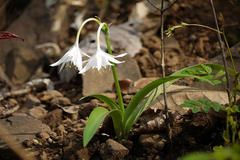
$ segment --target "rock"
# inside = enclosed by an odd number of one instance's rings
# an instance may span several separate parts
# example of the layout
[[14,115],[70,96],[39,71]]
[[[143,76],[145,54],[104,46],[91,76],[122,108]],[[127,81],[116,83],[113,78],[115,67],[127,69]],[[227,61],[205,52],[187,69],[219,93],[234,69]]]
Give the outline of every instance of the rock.
[[[15,136],[17,141],[21,143],[26,140],[30,140],[36,137],[35,136],[35,135],[40,132],[49,132],[52,130],[45,124],[44,124],[39,120],[35,119],[32,117],[25,114],[14,114],[14,115],[5,119],[1,119],[0,122],[0,124],[6,128],[11,135]],[[4,145],[0,145],[2,146],[0,148],[5,147]]]
[[107,92],[105,93],[101,93],[101,95],[107,96],[109,98],[113,100],[116,100],[116,93]]
[[[110,30],[110,34],[111,46],[113,51],[118,50],[122,50],[126,51],[129,55],[130,57],[134,57],[136,53],[138,53],[142,47],[142,44],[140,38],[140,31],[139,33],[141,21],[137,20],[132,20],[134,21],[129,21],[125,23],[117,25],[118,26],[111,26],[109,30]],[[92,54],[96,52],[96,33],[93,33],[88,35],[85,39],[80,42],[80,46],[83,50],[88,52],[88,53]],[[101,36],[100,39],[102,47],[102,49],[107,48],[106,45],[104,36]]]
[[62,125],[60,125],[57,127],[57,131],[58,135],[63,135],[67,133],[67,131],[66,131],[64,126]]
[[[114,82],[113,78],[112,73],[109,68],[109,70],[100,73],[91,71],[86,72],[84,76],[83,74],[83,95],[85,96],[93,94],[97,94],[106,92],[107,91],[111,91],[112,89],[112,85]],[[140,78],[141,76],[141,74],[138,66],[135,60],[128,56],[123,58],[125,61],[125,63],[120,64],[116,65],[117,75],[118,73],[118,79],[130,79],[134,81]]]
[[130,102],[133,97],[133,95],[124,95],[123,98],[124,102],[127,104]]
[[41,106],[36,106],[38,107],[31,108],[29,111],[29,115],[30,115],[35,118],[37,119],[41,119],[45,117],[46,117],[48,111]]
[[89,160],[91,158],[88,151],[88,148],[84,148],[76,152],[77,159],[80,160]]
[[141,19],[145,18],[148,14],[149,13],[149,9],[146,5],[146,2],[142,2],[144,1],[140,2],[136,3],[136,4],[133,9],[131,13],[132,14],[130,14],[128,19],[131,21],[132,20]]
[[69,114],[74,114],[78,113],[80,106],[78,105],[74,105],[72,106],[60,107],[64,110],[63,111]]
[[142,134],[141,136],[140,134],[139,140],[139,144],[142,145],[143,149],[144,149],[149,153],[157,153],[161,150],[162,150],[165,145],[165,143],[168,141],[160,136],[161,135],[155,134]]
[[47,78],[37,78],[39,79],[34,79],[30,81],[25,84],[24,83],[24,88],[30,88],[28,87],[33,88],[34,88],[34,90],[38,91],[49,90],[53,90],[54,88],[53,82],[49,79]]
[[59,91],[55,90],[48,90],[50,91],[45,91],[39,94],[38,93],[38,97],[40,97],[40,100],[43,102],[48,102],[55,97],[63,97],[63,96]]
[[57,123],[58,124],[62,121],[63,111],[60,109],[56,109],[52,111],[47,114],[43,121],[51,127],[56,127]]
[[21,84],[29,80],[39,66],[41,62],[42,58],[39,54],[30,49],[21,47],[22,48],[15,49],[8,53],[7,57],[6,55],[5,64],[6,68],[5,71],[8,76],[13,83],[16,84]]
[[114,160],[118,159],[119,160],[124,159],[124,158],[129,152],[129,151],[126,147],[121,144],[117,142],[112,139],[108,139],[105,144],[103,144],[100,148],[100,155],[102,159]]
[[3,118],[8,116],[12,114],[20,108],[19,104],[18,103],[15,99],[12,98],[11,97],[5,105],[1,105],[0,103],[0,118]]
[[35,106],[39,106],[41,103],[39,99],[31,94],[32,95],[27,96],[26,102],[24,103],[24,107],[31,108]]
[[51,137],[50,136],[47,132],[41,132],[40,134],[39,132],[39,137],[43,139],[44,140],[46,140]]
[[50,103],[54,105],[58,105],[63,106],[71,105],[71,102],[69,98],[63,97],[54,97],[51,101]]
[[[0,64],[6,63],[5,70],[11,72],[6,72],[10,77],[11,81],[12,79],[14,83],[22,83],[26,81],[33,75],[35,70],[39,67],[41,56],[35,49],[36,44],[40,44],[44,42],[51,41],[54,36],[49,32],[49,28],[51,28],[50,10],[44,6],[44,1],[31,1],[29,5],[25,8],[23,13],[12,23],[10,25],[6,30],[19,35],[24,38],[24,42],[20,41],[2,41],[0,51],[1,55]],[[8,60],[5,58],[7,54],[16,55],[16,57],[8,57]],[[13,61],[8,61],[12,59],[16,59]],[[34,10],[30,8],[35,8]],[[9,52],[14,51],[11,53]],[[20,64],[20,66],[17,65]]]
[[[133,86],[133,81],[130,79],[122,79],[124,80],[119,80],[119,84],[121,89],[121,91],[123,94],[127,94],[129,89]],[[115,83],[113,85],[113,91],[116,92]]]
[[90,116],[89,115],[94,108],[97,107],[97,103],[93,101],[89,102],[91,103],[87,103],[81,104],[81,109],[80,107],[79,114],[84,117]]
[[144,87],[148,84],[157,79],[159,78],[155,77],[150,77],[144,78],[146,77],[142,78],[141,78],[134,82],[134,87],[139,88],[140,89]]
[[48,157],[46,152],[45,151],[42,151],[41,155],[40,153],[40,159],[43,160],[48,160]]

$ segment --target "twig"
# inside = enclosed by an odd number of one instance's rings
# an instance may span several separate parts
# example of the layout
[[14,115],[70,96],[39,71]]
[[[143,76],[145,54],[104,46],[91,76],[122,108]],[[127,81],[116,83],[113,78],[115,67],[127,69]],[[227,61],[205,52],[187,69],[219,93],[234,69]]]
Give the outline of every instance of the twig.
[[[160,21],[161,29],[161,46],[160,44],[161,52],[161,59],[162,73],[162,77],[165,78],[165,61],[164,44],[164,21],[163,17],[164,13],[163,7],[164,3],[164,0],[161,0],[161,17]],[[170,123],[169,115],[168,111],[167,96],[165,83],[163,83],[163,88],[164,104],[165,106],[164,111],[166,118],[166,123],[169,133],[169,139],[173,138],[172,137],[172,133]]]
[[228,95],[229,103],[231,102],[230,86],[229,78],[229,74],[227,66],[226,57],[224,50],[224,47],[222,39],[220,34],[220,30],[218,24],[217,18],[214,5],[213,2],[213,0],[210,0],[212,9],[214,16],[216,27],[219,32],[218,33],[218,37],[220,48],[222,52],[222,58],[225,70],[226,75],[227,85],[226,90]]

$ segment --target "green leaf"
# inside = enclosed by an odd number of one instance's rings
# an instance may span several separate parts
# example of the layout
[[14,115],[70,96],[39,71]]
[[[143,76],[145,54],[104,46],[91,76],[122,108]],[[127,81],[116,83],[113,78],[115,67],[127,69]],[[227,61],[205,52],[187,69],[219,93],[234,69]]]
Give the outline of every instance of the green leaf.
[[201,111],[200,110],[198,107],[193,107],[192,110],[193,113],[197,113]]
[[123,115],[122,111],[118,110],[114,110],[110,112],[110,115],[112,119],[115,132],[116,136],[120,138],[121,136],[122,138],[123,132],[123,121],[122,119]]
[[206,105],[207,106],[202,106],[203,111],[206,113],[208,113],[210,109],[210,107]]
[[225,76],[224,78],[223,76],[222,81],[225,82],[227,81]]
[[203,69],[209,74],[213,73],[212,72],[212,68],[204,64],[200,64]]
[[81,98],[80,101],[88,97],[93,97],[98,99],[107,105],[110,109],[111,110],[116,109],[120,109],[120,107],[111,99],[106,96],[102,95],[94,94],[96,95],[92,95],[86,96]]
[[211,82],[215,85],[220,84],[223,82],[219,80],[215,80]]
[[223,108],[221,107],[225,108],[218,103],[216,102],[211,102],[211,105],[213,109],[217,112],[221,109]]
[[91,113],[88,120],[85,128],[83,134],[83,146],[86,147],[89,142],[92,138],[93,136],[96,132],[99,127],[102,123],[105,118],[110,112],[110,111],[105,108],[101,107],[96,107]]
[[220,72],[219,70],[215,76],[216,79],[225,75],[225,71],[224,70],[220,70]]

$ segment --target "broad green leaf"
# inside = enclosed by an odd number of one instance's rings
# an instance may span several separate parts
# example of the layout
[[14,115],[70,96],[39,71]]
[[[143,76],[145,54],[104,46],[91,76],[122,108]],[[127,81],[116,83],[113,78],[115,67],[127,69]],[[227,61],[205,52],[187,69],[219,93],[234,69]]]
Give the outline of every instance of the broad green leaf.
[[96,107],[91,113],[88,120],[85,128],[83,134],[83,145],[85,148],[94,135],[99,127],[102,123],[105,118],[110,112],[110,111],[105,108],[101,107]]
[[116,136],[118,137],[122,137],[123,133],[123,121],[122,119],[123,115],[122,111],[118,110],[112,110],[114,111],[110,112],[110,115],[112,119],[115,132]]
[[95,94],[97,95],[92,95],[86,96],[81,98],[80,100],[82,100],[89,97],[93,97],[98,99],[107,105],[110,109],[111,110],[116,109],[120,109],[120,107],[111,99],[106,96],[102,95]]

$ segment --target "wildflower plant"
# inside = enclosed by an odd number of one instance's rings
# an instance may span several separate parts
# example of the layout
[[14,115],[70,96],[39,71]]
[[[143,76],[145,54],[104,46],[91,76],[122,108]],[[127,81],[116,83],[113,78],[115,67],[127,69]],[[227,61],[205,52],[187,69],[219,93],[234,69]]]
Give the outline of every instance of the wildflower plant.
[[[76,66],[79,71],[79,74],[82,74],[91,69],[97,69],[99,72],[102,68],[111,67],[114,79],[116,91],[118,98],[118,102],[115,102],[111,99],[103,95],[97,94],[92,95],[84,97],[79,100],[81,100],[87,97],[93,97],[98,99],[106,104],[109,107],[107,108],[99,106],[93,109],[88,119],[83,135],[83,146],[85,147],[89,142],[97,131],[97,130],[108,115],[111,116],[116,137],[120,139],[127,138],[130,131],[133,125],[146,108],[163,92],[163,83],[167,87],[179,79],[188,77],[195,78],[199,80],[208,82],[214,86],[214,82],[206,78],[209,74],[213,73],[212,71],[224,72],[224,67],[220,65],[209,64],[205,64],[197,65],[185,68],[176,72],[169,76],[162,78],[160,78],[150,83],[143,88],[133,97],[125,109],[124,105],[120,87],[116,70],[115,64],[119,64],[125,62],[115,59],[126,55],[126,52],[117,56],[113,56],[112,53],[110,39],[109,28],[106,23],[102,23],[99,19],[93,18],[89,18],[83,22],[77,34],[76,41],[72,48],[58,61],[50,66],[62,65],[61,68],[65,65],[69,63]],[[90,56],[86,53],[81,50],[78,45],[80,33],[83,27],[86,23],[91,21],[95,21],[99,26],[97,33],[97,49],[94,55]],[[108,53],[104,52],[100,47],[100,34],[101,30],[104,34],[108,51]],[[85,56],[89,59],[82,61],[82,56]]]

